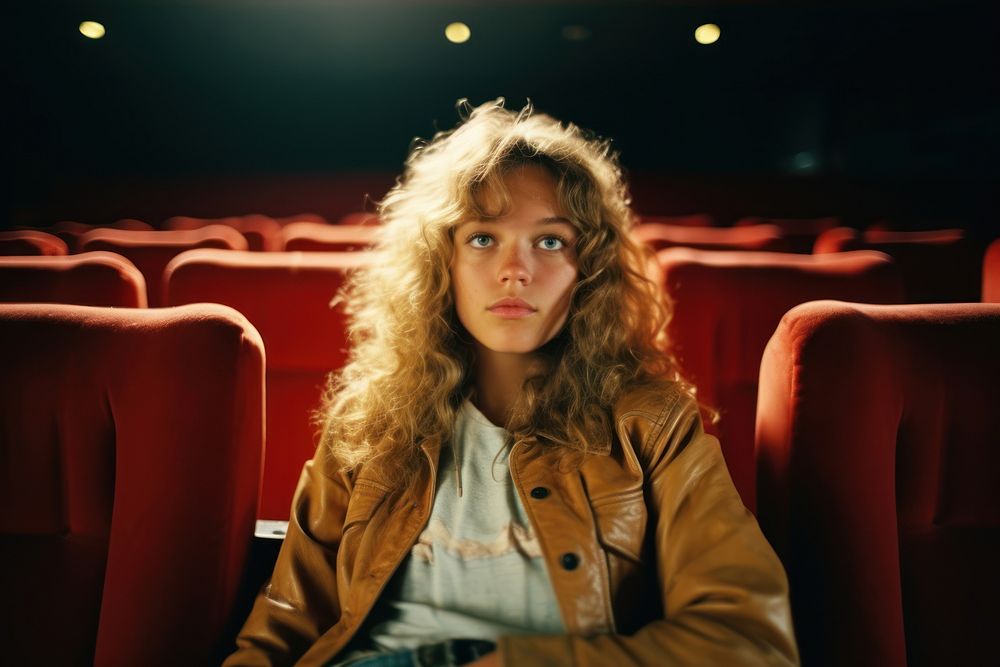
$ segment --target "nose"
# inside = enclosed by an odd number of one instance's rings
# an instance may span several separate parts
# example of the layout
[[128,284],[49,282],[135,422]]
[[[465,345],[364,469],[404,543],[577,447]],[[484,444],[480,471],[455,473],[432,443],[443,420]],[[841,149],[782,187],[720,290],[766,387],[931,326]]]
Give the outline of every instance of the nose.
[[498,273],[498,279],[501,284],[507,285],[513,282],[519,283],[523,285],[528,285],[531,281],[531,272],[526,258],[522,254],[522,250],[515,246],[511,246],[501,257],[501,262]]

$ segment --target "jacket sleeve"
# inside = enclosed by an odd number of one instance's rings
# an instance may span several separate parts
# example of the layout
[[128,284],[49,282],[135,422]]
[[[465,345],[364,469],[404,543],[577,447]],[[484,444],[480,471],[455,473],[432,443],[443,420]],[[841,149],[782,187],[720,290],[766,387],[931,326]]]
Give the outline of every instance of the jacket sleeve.
[[503,637],[498,646],[504,665],[615,665],[621,667],[633,665],[797,665],[799,660],[791,622],[787,580],[783,567],[733,486],[716,439],[704,432],[696,403],[685,395],[663,401],[662,394],[657,402],[652,396],[638,402],[640,408],[619,419],[619,438],[627,438],[634,446],[645,469],[646,495],[654,537],[657,572],[665,617],[650,623],[631,636],[607,634],[588,637],[568,635]]
[[321,447],[313,459],[305,464],[293,501],[288,529],[270,581],[257,596],[254,606],[237,639],[237,650],[223,663],[225,667],[265,665],[291,665],[330,627],[339,619],[340,613],[337,591],[336,560],[350,494],[349,486],[345,476],[332,470],[325,449]]

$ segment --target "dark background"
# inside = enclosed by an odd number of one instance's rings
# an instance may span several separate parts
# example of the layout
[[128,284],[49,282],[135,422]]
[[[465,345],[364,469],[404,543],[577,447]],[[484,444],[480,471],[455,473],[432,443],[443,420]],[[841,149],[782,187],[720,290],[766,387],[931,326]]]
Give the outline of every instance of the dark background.
[[[537,108],[613,138],[633,179],[637,208],[649,214],[713,212],[722,224],[742,215],[840,215],[856,225],[887,217],[904,227],[963,226],[987,236],[1000,232],[995,192],[1000,179],[1000,44],[997,15],[989,3],[943,2],[586,2],[476,2],[292,0],[136,0],[113,2],[18,2],[6,38],[3,140],[12,174],[4,224],[44,224],[67,218],[93,223],[134,216],[155,223],[168,215],[290,214],[311,210],[331,216],[362,208],[364,191],[377,198],[398,172],[412,140],[455,125],[457,98],[479,103],[503,95],[514,108],[531,99]],[[472,27],[472,40],[458,46],[443,39],[444,25],[457,19]],[[706,21],[721,25],[721,41],[706,47],[694,42],[693,30]],[[109,28],[103,40],[84,39],[76,27],[89,18]],[[574,41],[562,35],[566,26],[583,26],[590,38]]]

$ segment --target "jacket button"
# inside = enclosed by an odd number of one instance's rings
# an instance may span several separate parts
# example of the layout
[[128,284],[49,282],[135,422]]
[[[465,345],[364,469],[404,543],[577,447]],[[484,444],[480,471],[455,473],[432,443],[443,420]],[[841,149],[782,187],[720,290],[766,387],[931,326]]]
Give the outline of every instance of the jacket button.
[[537,499],[543,499],[549,496],[550,492],[546,487],[539,486],[532,489],[530,492],[531,497]]
[[579,564],[579,556],[571,552],[570,553],[566,553],[561,556],[561,564],[564,569],[570,571],[576,569]]

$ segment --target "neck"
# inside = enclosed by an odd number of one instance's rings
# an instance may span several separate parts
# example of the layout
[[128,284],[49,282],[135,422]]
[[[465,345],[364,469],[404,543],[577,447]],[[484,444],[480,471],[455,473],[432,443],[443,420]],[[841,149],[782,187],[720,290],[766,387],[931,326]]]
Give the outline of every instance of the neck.
[[507,427],[514,404],[522,392],[524,383],[531,372],[537,368],[537,360],[534,355],[515,353],[504,353],[492,351],[477,344],[474,376],[475,394],[473,402],[483,415],[496,425]]

